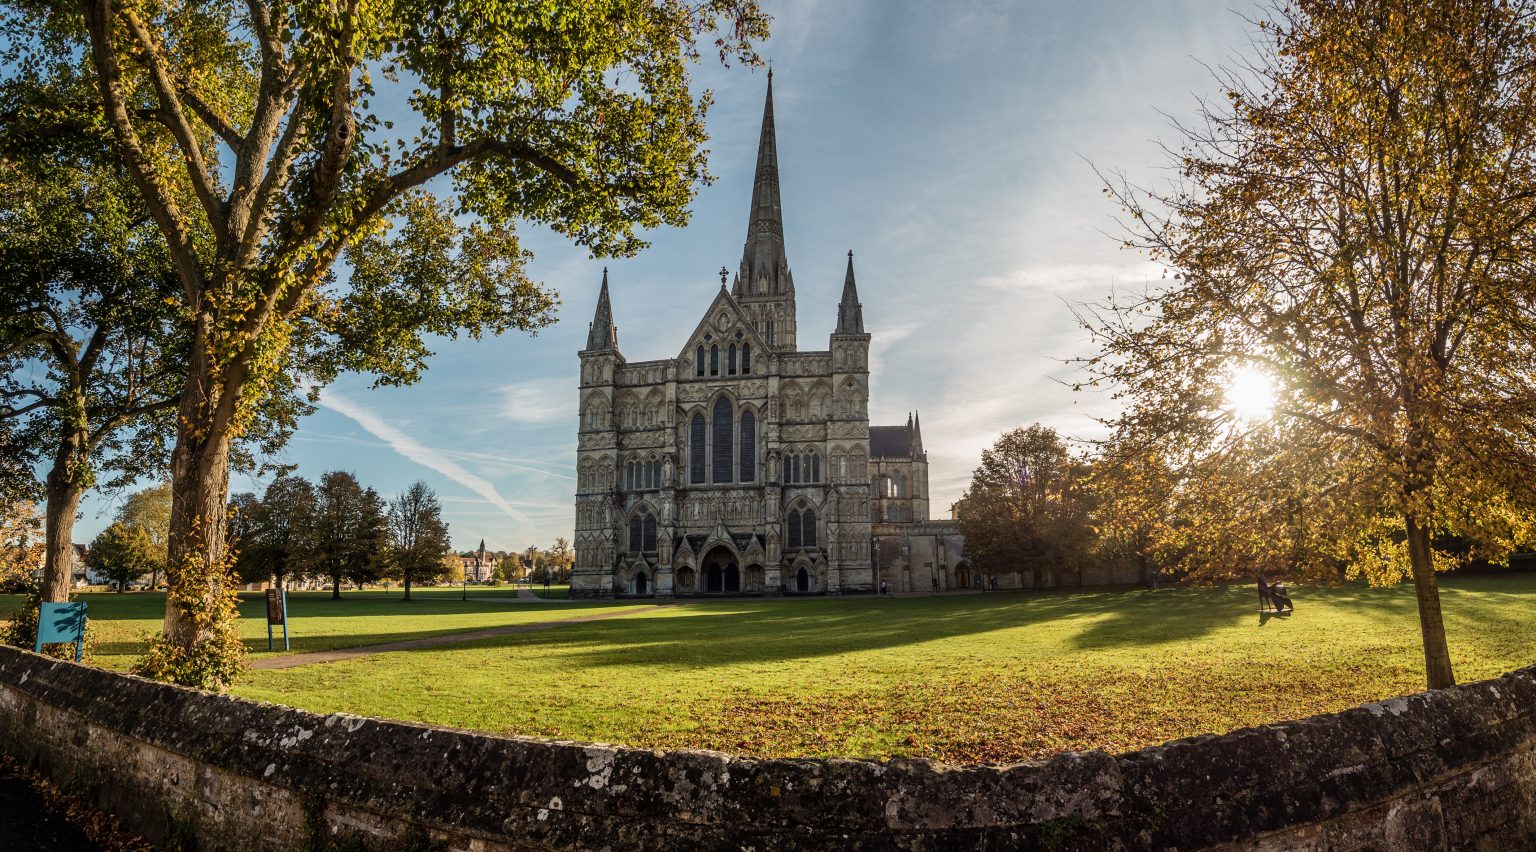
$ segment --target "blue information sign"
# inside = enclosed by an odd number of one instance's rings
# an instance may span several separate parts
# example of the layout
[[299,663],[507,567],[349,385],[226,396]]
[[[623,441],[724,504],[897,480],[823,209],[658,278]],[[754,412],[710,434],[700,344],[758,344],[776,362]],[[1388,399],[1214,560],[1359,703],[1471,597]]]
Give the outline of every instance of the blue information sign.
[[83,640],[85,632],[87,604],[83,602],[57,603],[45,602],[41,604],[35,651],[41,653],[43,644],[67,643],[72,642],[76,644],[76,662],[81,661],[83,654]]

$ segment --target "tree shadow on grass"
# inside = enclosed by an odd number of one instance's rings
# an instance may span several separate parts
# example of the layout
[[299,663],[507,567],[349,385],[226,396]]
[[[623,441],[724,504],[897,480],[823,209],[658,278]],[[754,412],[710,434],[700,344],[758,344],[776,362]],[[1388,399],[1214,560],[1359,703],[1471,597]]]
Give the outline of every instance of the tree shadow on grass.
[[[1075,648],[1104,649],[1119,647],[1148,647],[1163,643],[1191,640],[1223,628],[1249,624],[1258,607],[1256,587],[1247,583],[1213,587],[1184,587],[1126,593],[1123,604],[1110,610],[1112,617],[1092,621],[1073,639]],[[1536,637],[1536,622],[1517,614],[1536,602],[1536,577],[1442,577],[1442,608],[1449,627],[1462,620],[1475,621],[1479,627],[1497,626],[1493,632]],[[1417,636],[1417,604],[1412,583],[1374,588],[1363,582],[1349,582],[1334,586],[1308,584],[1289,588],[1300,614],[1286,613],[1282,622],[1317,627],[1316,618],[1326,618],[1329,610],[1348,609],[1363,612],[1369,619],[1390,627],[1405,625]],[[1257,619],[1257,627],[1269,625],[1274,614]],[[1455,652],[1456,635],[1450,637]]]
[[776,662],[900,648],[933,641],[982,636],[993,631],[1043,627],[1057,621],[1096,617],[1118,605],[1118,592],[1055,592],[925,598],[829,599],[812,601],[744,600],[690,603],[685,613],[652,613],[568,626],[553,631],[504,636],[453,646],[457,648],[512,648],[571,656],[575,667],[653,665],[698,668]]
[[[1214,631],[1232,627],[1252,627],[1258,599],[1252,585],[1221,587],[1179,587],[1156,590],[1066,590],[925,598],[829,598],[809,600],[736,599],[692,602],[681,612],[648,612],[401,652],[505,649],[554,654],[570,659],[572,668],[639,665],[699,668],[778,662],[911,647],[917,655],[923,642],[971,638],[984,643],[988,633],[1004,630],[1052,629],[1062,637],[1051,639],[1073,649],[1145,648],[1195,640]],[[1364,608],[1388,624],[1417,623],[1412,587],[1373,588],[1352,584],[1338,587],[1295,587],[1291,590],[1302,614],[1271,623],[1271,629],[1288,629],[1334,607]],[[1523,585],[1494,589],[1479,582],[1457,583],[1448,598],[1448,618],[1475,611],[1478,619],[1530,635],[1532,624],[1511,614],[1536,593],[1536,576]],[[356,647],[498,627],[465,625],[457,628],[385,632],[295,639],[294,652]],[[531,604],[543,610],[574,609],[551,620],[578,615],[591,604]],[[99,653],[134,653],[143,647],[129,643],[99,644]],[[264,637],[246,641],[250,649],[265,653]],[[432,611],[401,605],[400,614],[425,614]],[[1480,606],[1491,596],[1498,600],[1499,607]],[[381,615],[377,607],[357,615]],[[484,612],[495,607],[473,607],[471,612]]]
[[[418,609],[414,601],[406,603],[391,600],[369,599],[366,609],[346,610],[347,601],[310,601],[295,609],[290,598],[289,625],[291,651],[282,652],[282,625],[273,625],[273,644],[279,654],[356,648],[416,639],[507,628],[519,628],[591,614],[595,607],[584,602],[535,604],[529,606],[481,604],[452,601],[458,607],[446,607],[433,604]],[[432,619],[431,625],[412,629],[402,628],[366,632],[305,634],[303,625],[307,619],[333,619],[352,616],[384,619],[392,615]],[[158,634],[158,625],[140,615],[133,620],[143,622],[143,628],[135,638],[93,642],[93,653],[106,656],[131,656],[145,653],[150,636]],[[243,600],[239,608],[243,630],[251,630],[254,623],[256,635],[247,635],[242,640],[248,651],[257,654],[268,655],[264,626],[266,610],[264,599]],[[522,609],[545,616],[531,620],[498,624],[454,624],[454,616],[501,613]]]

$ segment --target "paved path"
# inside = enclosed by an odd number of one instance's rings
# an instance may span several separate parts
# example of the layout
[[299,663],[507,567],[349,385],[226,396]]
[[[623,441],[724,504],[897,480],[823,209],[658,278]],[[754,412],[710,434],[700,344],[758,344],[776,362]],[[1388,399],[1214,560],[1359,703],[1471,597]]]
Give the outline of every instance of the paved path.
[[587,622],[666,609],[683,604],[664,604],[634,609],[599,613],[556,620],[428,637],[367,646],[267,657],[252,661],[251,668],[255,670],[276,670],[314,664],[330,663],[383,653],[436,647],[507,635],[551,629]]

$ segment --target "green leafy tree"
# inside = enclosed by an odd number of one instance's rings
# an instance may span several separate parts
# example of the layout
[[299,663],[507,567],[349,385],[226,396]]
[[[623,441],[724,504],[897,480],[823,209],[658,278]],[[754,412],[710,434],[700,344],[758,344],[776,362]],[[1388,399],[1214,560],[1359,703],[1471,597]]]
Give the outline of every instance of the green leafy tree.
[[[1536,275],[1536,3],[1429,0],[1411,7],[1383,0],[1349,3],[1302,0],[1274,9],[1260,29],[1254,63],[1221,78],[1227,95],[1188,129],[1175,156],[1179,182],[1164,192],[1113,184],[1109,190],[1128,212],[1129,243],[1169,267],[1171,279],[1088,317],[1102,344],[1095,379],[1118,390],[1128,407],[1114,425],[1123,447],[1158,447],[1174,473],[1184,504],[1184,544],[1213,556],[1232,545],[1246,558],[1308,564],[1324,572],[1336,563],[1379,584],[1413,578],[1429,687],[1454,684],[1435,571],[1456,565],[1449,541],[1469,557],[1499,558],[1530,532],[1536,465],[1536,340],[1531,324]],[[1257,375],[1272,384],[1272,413],[1248,417],[1230,397]]]
[[384,503],[374,489],[363,487],[352,473],[342,471],[331,471],[323,473],[315,490],[315,506],[309,542],[311,550],[310,566],[313,571],[330,579],[333,599],[339,599],[343,580],[359,583],[378,577],[378,561],[388,542],[389,534]]
[[156,549],[147,532],[140,527],[115,521],[94,539],[87,552],[86,564],[100,574],[116,582],[118,594],[124,592],[128,584],[146,575],[157,560]]
[[444,557],[450,548],[448,525],[441,519],[441,505],[434,491],[422,481],[416,481],[389,503],[388,517],[391,539],[390,566],[392,575],[401,579],[404,587],[404,599],[409,602],[413,585],[434,580],[448,570]]
[[125,484],[165,463],[163,440],[181,383],[186,339],[173,305],[178,283],[163,246],[123,168],[111,157],[112,143],[104,123],[85,120],[68,132],[42,133],[39,126],[60,111],[59,102],[90,95],[89,86],[67,76],[44,83],[10,78],[0,85],[0,235],[0,275],[8,284],[0,293],[0,420],[10,432],[11,466],[40,458],[45,464],[46,557],[42,591],[44,601],[68,601],[73,553],[73,529],[82,496],[107,473],[115,486]]
[[281,588],[291,576],[302,574],[310,569],[317,527],[317,496],[315,487],[305,478],[290,475],[277,478],[268,486],[260,500],[240,513],[241,543],[235,563],[236,572],[250,583],[270,579]]
[[966,537],[966,551],[980,570],[990,574],[1029,570],[1035,588],[1056,584],[1064,572],[1076,572],[1080,584],[1082,563],[1093,537],[1089,521],[1091,505],[1083,485],[1084,469],[1054,430],[1038,424],[1010,431],[982,453],[981,462],[957,508],[958,525]]
[[[341,370],[371,370],[385,382],[410,381],[421,370],[424,335],[534,329],[548,322],[552,298],[528,280],[512,224],[520,220],[549,225],[599,254],[630,254],[643,246],[636,229],[683,224],[696,187],[706,180],[703,115],[710,98],[690,93],[688,66],[698,55],[698,40],[713,36],[721,57],[755,61],[750,41],[767,36],[767,20],[752,0],[620,0],[600,7],[546,0],[531,3],[255,3],[152,6],[85,1],[76,7],[14,3],[7,31],[47,33],[16,48],[49,56],[86,56],[99,97],[77,106],[101,116],[160,236],[179,283],[176,299],[190,334],[171,465],[174,499],[165,630],[140,671],[206,687],[227,684],[240,669],[233,597],[227,591],[223,518],[231,443],[247,431],[262,400],[297,371],[322,383]],[[330,269],[346,253],[356,274],[333,279]],[[401,115],[381,116],[374,102],[398,104]],[[428,196],[429,188],[454,192],[452,204]],[[401,249],[400,259],[382,256],[380,245]],[[159,156],[158,141],[167,139],[172,155]]]
[[116,514],[116,521],[143,529],[152,543],[156,557],[151,569],[151,589],[159,586],[159,575],[167,558],[172,498],[169,484],[160,484],[131,493]]

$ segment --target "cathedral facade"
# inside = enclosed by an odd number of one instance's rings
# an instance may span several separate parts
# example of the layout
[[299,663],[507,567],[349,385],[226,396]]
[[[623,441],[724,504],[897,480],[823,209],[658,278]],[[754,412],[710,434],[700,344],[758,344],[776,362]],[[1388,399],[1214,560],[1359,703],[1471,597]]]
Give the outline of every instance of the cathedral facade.
[[770,72],[745,247],[736,273],[721,269],[720,286],[693,331],[670,359],[630,362],[620,352],[606,270],[586,347],[579,353],[581,370],[573,597],[833,594],[949,588],[973,584],[953,522],[929,520],[927,465],[918,417],[910,416],[906,426],[869,426],[869,334],[865,330],[850,251],[838,311],[825,349],[800,349],[794,283],[785,252]]

